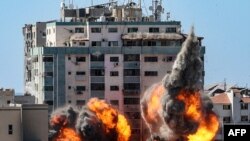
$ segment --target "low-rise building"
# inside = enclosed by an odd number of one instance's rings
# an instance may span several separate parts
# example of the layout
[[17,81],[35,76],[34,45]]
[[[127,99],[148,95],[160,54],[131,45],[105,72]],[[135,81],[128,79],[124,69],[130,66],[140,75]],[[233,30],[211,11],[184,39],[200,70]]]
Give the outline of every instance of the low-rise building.
[[23,105],[17,104],[9,104],[8,106],[4,106],[0,107],[0,130],[1,128],[0,137],[1,141],[48,141],[48,106],[43,104],[27,104]]
[[223,140],[223,125],[226,124],[242,124],[247,125],[245,124],[250,124],[250,92],[248,89],[235,87],[231,87],[228,91],[220,93],[215,93],[211,98],[212,101],[214,105],[214,111],[218,114],[221,125],[216,139],[219,140]]

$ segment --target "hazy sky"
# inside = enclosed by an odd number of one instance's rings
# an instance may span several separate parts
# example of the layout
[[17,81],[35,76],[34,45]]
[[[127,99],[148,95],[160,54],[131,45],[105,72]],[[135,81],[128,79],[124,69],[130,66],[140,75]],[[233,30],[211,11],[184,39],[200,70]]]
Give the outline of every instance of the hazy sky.
[[[223,82],[225,78],[228,83],[246,87],[246,85],[250,86],[250,0],[163,0],[163,5],[165,8],[165,12],[171,12],[171,20],[182,21],[182,30],[187,34],[191,25],[194,25],[197,35],[205,37],[202,44],[206,46],[205,63],[205,68],[206,72],[205,79],[205,84],[210,84],[218,82]],[[61,0],[0,0],[0,15],[1,19],[0,30],[0,80],[0,87],[9,88],[14,88],[18,92],[23,92],[23,85],[24,59],[22,28],[26,23],[34,23],[37,21],[43,21],[59,19],[59,10]],[[142,4],[145,15],[150,14],[148,8],[152,0],[142,0]],[[78,7],[91,5],[91,0],[75,0],[75,4],[78,4]],[[109,1],[107,0],[93,0],[94,4],[96,4]],[[128,0],[119,0],[120,4]],[[166,15],[163,15],[163,19],[166,20]]]

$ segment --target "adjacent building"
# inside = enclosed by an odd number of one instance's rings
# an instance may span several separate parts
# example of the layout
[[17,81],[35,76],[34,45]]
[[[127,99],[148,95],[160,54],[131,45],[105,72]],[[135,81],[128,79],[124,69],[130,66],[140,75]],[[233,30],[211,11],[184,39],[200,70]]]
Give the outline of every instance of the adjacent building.
[[49,106],[41,104],[31,105],[9,104],[11,105],[0,107],[0,128],[1,130],[0,135],[0,139],[4,141],[48,141],[48,107]]
[[[139,141],[143,133],[140,110],[140,97],[147,88],[154,83],[161,81],[165,74],[170,72],[175,58],[187,36],[187,35],[181,32],[181,21],[161,21],[159,11],[148,17],[143,17],[141,6],[134,3],[130,3],[123,5],[118,5],[117,2],[113,2],[82,8],[75,8],[71,5],[66,5],[62,2],[60,10],[61,12],[61,17],[59,21],[38,22],[34,24],[28,24],[23,27],[23,32],[25,45],[24,49],[25,53],[25,85],[26,93],[35,96],[35,103],[41,104],[45,103],[49,105],[49,113],[59,107],[69,104],[80,107],[86,103],[90,98],[95,97],[105,100],[116,107],[122,112],[126,114],[132,123],[132,140]],[[204,60],[205,48],[202,44],[202,37],[198,37],[201,48],[201,59]],[[160,10],[160,3],[154,3],[154,10]]]
[[1,88],[0,91],[0,107],[7,106],[11,103],[14,103],[14,97],[15,93],[14,89],[5,89]]
[[214,110],[217,114],[219,116],[220,124],[221,122],[221,127],[218,134],[216,139],[219,140],[223,140],[223,125],[226,124],[245,124],[243,125],[249,124],[250,126],[250,90],[245,88],[234,87],[230,87],[227,91],[220,93],[214,93],[211,98],[212,101],[214,105]]

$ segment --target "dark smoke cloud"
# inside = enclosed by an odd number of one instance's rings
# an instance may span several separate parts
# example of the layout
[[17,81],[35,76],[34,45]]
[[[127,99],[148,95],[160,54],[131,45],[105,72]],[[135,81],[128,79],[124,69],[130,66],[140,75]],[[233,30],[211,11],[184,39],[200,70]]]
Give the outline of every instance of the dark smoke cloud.
[[103,123],[98,119],[94,113],[90,111],[87,107],[86,107],[82,109],[79,115],[76,126],[76,129],[81,136],[84,141],[117,141],[117,134],[115,129],[109,131],[109,133],[106,132]]
[[[117,141],[117,139],[118,135],[116,130],[114,129],[110,129],[108,133],[107,132],[104,124],[97,117],[93,112],[89,110],[87,106],[83,107],[80,112],[71,106],[66,106],[68,107],[61,108],[52,113],[51,118],[51,122],[56,117],[59,122],[58,121],[57,124],[50,122],[51,126],[53,130],[53,131],[50,132],[50,140],[53,141],[56,139],[59,133],[60,129],[64,128],[65,127],[73,129],[79,134],[82,141]],[[113,116],[117,116],[119,115],[115,115]]]
[[[199,123],[184,117],[185,103],[181,101],[176,98],[180,91],[184,89],[188,91],[200,91],[202,88],[202,78],[201,80],[202,72],[202,62],[200,58],[200,49],[198,39],[195,37],[193,27],[191,32],[184,43],[183,42],[182,48],[177,57],[170,74],[166,74],[162,81],[162,84],[166,89],[165,93],[159,102],[161,102],[162,106],[162,110],[157,113],[159,122],[153,122],[147,119],[147,104],[148,99],[152,93],[150,92],[153,86],[146,91],[141,101],[142,115],[146,123],[149,128],[151,135],[151,139],[148,140],[157,141],[178,141],[187,140],[185,136],[196,132],[198,127]],[[206,96],[202,96],[203,101],[202,106],[204,113],[208,111],[210,112],[213,106],[210,99]]]

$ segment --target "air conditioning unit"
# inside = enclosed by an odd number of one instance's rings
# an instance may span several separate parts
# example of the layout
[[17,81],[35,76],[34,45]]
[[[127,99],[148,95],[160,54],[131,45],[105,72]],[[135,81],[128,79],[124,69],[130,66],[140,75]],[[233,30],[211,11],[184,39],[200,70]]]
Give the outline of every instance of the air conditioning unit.
[[119,65],[119,63],[118,62],[114,62],[113,66],[114,64],[114,68],[115,67]]
[[83,94],[82,91],[76,91],[76,94]]

